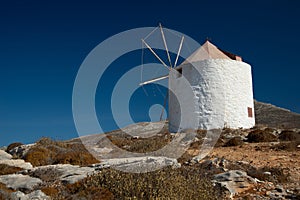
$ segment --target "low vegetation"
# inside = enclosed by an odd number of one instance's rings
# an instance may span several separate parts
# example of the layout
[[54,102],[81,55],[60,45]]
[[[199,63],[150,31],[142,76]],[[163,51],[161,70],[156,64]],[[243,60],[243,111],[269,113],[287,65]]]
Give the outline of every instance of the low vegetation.
[[234,137],[230,139],[224,144],[224,147],[239,146],[243,144],[244,143],[242,139],[239,137]]
[[112,169],[104,169],[99,173],[89,177],[77,183],[58,187],[56,188],[43,188],[43,191],[55,199],[82,199],[206,199],[222,199],[222,194],[221,189],[213,186],[211,181],[207,178],[203,169],[183,166],[182,168],[177,169],[173,169],[170,167],[153,172],[139,174],[131,173],[127,173]]
[[171,135],[167,129],[163,129],[161,132],[156,135],[152,137],[147,138],[143,138],[133,137],[124,133],[125,134],[107,134],[107,138],[115,145],[127,151],[141,153],[152,152],[160,149],[166,145],[172,140],[172,136]]
[[25,161],[30,162],[34,166],[39,166],[55,164],[68,164],[84,166],[100,162],[92,156],[85,148],[83,144],[79,143],[70,143],[64,142],[54,141],[48,138],[43,138],[37,142],[33,147],[31,147],[24,157]]
[[0,164],[0,175],[14,174],[15,173],[22,170],[21,168],[11,166],[4,164]]
[[267,128],[265,129],[257,129],[250,132],[247,137],[247,142],[253,143],[266,142],[273,142],[277,141],[277,139],[276,135],[273,134],[273,129]]

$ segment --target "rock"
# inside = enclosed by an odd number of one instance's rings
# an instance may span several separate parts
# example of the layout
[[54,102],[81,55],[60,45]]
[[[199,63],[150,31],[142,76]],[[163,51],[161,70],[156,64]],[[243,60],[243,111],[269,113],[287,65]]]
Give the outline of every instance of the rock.
[[280,193],[283,193],[285,191],[283,187],[281,185],[277,185],[275,188],[276,191]]
[[24,193],[19,191],[15,192],[14,191],[11,195],[11,200],[50,200],[51,198],[43,193],[41,190],[38,190],[34,191],[28,194],[24,194]]
[[3,150],[0,150],[0,160],[8,160],[12,158],[12,155],[9,154]]
[[43,182],[38,178],[34,178],[27,175],[17,174],[11,174],[9,175],[4,175],[0,176],[0,182],[6,185],[6,187],[11,188],[17,190],[32,190],[34,187]]
[[171,166],[175,168],[181,167],[180,163],[178,163],[176,159],[164,157],[146,156],[148,157],[134,157],[124,158],[106,159],[100,160],[103,161],[99,164],[95,164],[91,166],[93,167],[97,170],[108,167],[113,167],[119,170],[136,173],[151,171],[167,166]]
[[20,159],[12,159],[10,160],[0,160],[0,164],[5,164],[10,166],[17,167],[25,169],[31,169],[34,167],[30,164],[32,163],[26,162],[24,160]]
[[202,160],[198,162],[207,168],[207,169],[211,170],[218,169],[224,172],[229,170],[227,168],[227,167],[229,163],[226,159],[222,158],[215,158],[207,160]]
[[86,177],[91,174],[95,171],[95,169],[90,167],[81,167],[76,165],[64,164],[59,164],[55,165],[52,165],[36,167],[28,171],[24,173],[26,173],[32,176],[37,177],[41,179],[46,181],[51,180],[59,180],[66,183],[74,183]]
[[244,165],[249,165],[250,163],[246,161],[236,161],[237,164]]
[[263,172],[263,174],[267,175],[271,175],[271,172],[266,171],[268,172]]
[[11,155],[15,155],[20,158],[23,158],[32,146],[36,145],[34,144],[24,144],[26,145],[22,145],[14,148],[9,151],[9,152]]
[[238,170],[230,170],[230,171],[223,173],[215,175],[214,176],[213,181],[220,184],[221,186],[227,188],[225,189],[229,190],[231,197],[236,194],[247,190],[251,188],[257,182],[252,177],[248,176],[246,172]]

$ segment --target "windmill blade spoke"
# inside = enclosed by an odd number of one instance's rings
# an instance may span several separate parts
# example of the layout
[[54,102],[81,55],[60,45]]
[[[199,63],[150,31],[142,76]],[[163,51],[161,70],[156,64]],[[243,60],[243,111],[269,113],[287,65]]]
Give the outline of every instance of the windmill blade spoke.
[[174,65],[174,69],[176,67],[177,63],[181,50],[184,39],[184,36],[182,36],[182,37],[178,51]]
[[172,64],[169,52],[166,41],[163,29],[161,24],[159,24],[159,25],[161,32],[162,37],[164,44],[167,55],[169,62],[171,68],[172,66]]
[[149,80],[139,84],[140,86],[148,84],[161,80],[165,79],[169,77],[169,75],[164,75],[166,76],[163,76]]
[[154,51],[145,41],[143,38],[142,41],[146,46],[158,60],[169,70],[171,69],[163,62],[163,61]]

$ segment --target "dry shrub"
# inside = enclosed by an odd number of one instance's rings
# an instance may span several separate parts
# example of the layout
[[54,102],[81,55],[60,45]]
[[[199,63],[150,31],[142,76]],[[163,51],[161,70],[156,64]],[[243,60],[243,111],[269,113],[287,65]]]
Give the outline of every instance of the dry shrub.
[[36,146],[32,148],[31,148],[25,156],[24,158],[26,162],[30,162],[33,166],[40,166],[53,164],[53,162],[54,152],[53,152],[49,150],[45,147],[41,146]]
[[290,142],[280,142],[280,143],[273,146],[271,148],[277,151],[283,150],[286,151],[295,151],[300,150],[300,148],[296,147],[299,145],[300,145],[300,141],[292,141]]
[[243,144],[243,142],[241,138],[239,137],[235,137],[230,139],[224,144],[224,147],[239,146]]
[[279,139],[282,141],[300,141],[300,134],[296,132],[288,130],[285,130],[281,132],[279,136]]
[[124,146],[128,147],[125,150],[132,152],[142,153],[151,152],[158,150],[162,148],[168,144],[171,141],[172,137],[168,130],[164,129],[162,131],[154,136],[147,138],[135,138],[125,133],[121,134],[107,134],[107,138],[115,145],[119,147],[124,149]]
[[58,189],[54,187],[53,187],[48,186],[44,187],[40,190],[48,196],[53,197],[59,196],[58,195],[59,191]]
[[48,138],[43,138],[37,142],[36,145],[31,148],[24,157],[25,161],[30,162],[34,166],[39,166],[55,164],[70,164],[84,166],[100,162],[90,154],[85,148],[83,144],[79,143],[70,143],[64,142],[54,141]]
[[22,145],[23,145],[23,143],[17,142],[13,143],[12,143],[7,147],[6,152],[8,152],[9,154],[10,150],[11,150]]
[[93,176],[91,176],[89,181],[94,185],[106,188],[112,192],[116,199],[130,199],[128,198],[137,199],[221,199],[221,191],[213,187],[211,182],[204,174],[205,172],[198,168],[184,166],[177,169],[173,169],[170,167],[164,168],[154,172],[144,173],[140,174],[136,173],[127,173],[112,169],[105,169],[99,173]]
[[89,179],[85,179],[80,181],[73,184],[61,185],[54,187],[56,186],[47,186],[42,188],[41,190],[47,195],[57,200],[75,200],[79,199],[84,200],[110,200],[114,199],[114,197],[112,193],[108,190],[104,188],[92,185],[89,183]]
[[271,129],[266,129],[262,130],[258,129],[250,132],[247,137],[247,141],[252,143],[267,142],[272,142],[277,141],[277,137],[272,133],[274,131]]
[[0,175],[14,174],[15,173],[22,170],[22,168],[15,167],[4,164],[0,164]]
[[198,199],[203,199],[207,200],[212,199],[223,199],[223,190],[217,186],[214,187],[209,177],[205,175],[206,171],[199,167],[184,166],[175,170],[174,168],[168,167],[152,172],[146,173],[127,173],[113,169],[108,168],[104,169],[98,173],[90,176],[73,184],[62,185],[46,187],[41,190],[54,199],[134,199]]

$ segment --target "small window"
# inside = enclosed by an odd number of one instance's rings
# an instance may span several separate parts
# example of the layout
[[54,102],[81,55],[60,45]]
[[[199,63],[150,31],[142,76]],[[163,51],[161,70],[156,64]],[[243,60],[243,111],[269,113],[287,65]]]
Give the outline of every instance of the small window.
[[253,117],[253,111],[251,107],[248,107],[248,117],[251,118]]

